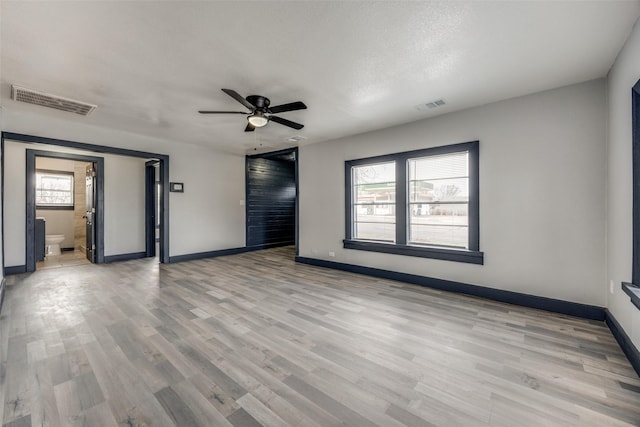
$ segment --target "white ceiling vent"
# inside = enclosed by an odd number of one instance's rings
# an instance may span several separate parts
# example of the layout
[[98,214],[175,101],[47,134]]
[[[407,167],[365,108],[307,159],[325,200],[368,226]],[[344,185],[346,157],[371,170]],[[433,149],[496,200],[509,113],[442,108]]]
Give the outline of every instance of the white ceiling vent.
[[12,99],[16,101],[24,102],[37,105],[74,113],[86,116],[94,110],[98,106],[62,97],[24,88],[16,85],[12,85]]
[[420,111],[437,108],[442,106],[446,104],[444,100],[443,99],[439,99],[437,100],[417,105],[415,108]]
[[303,136],[297,135],[293,136],[292,136],[286,139],[287,142],[294,143],[298,143],[298,142],[306,140],[307,138]]

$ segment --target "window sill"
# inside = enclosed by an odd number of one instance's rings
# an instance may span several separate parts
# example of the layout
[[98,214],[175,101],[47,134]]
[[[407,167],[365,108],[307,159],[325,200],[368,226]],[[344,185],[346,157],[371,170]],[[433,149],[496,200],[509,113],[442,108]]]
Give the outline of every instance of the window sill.
[[36,210],[74,210],[74,206],[72,205],[58,206],[45,205],[47,206],[40,206],[36,205]]
[[632,303],[639,309],[640,309],[640,287],[630,283],[622,282],[622,288],[625,293],[630,297]]
[[401,245],[368,241],[350,240],[345,239],[342,246],[346,249],[351,249],[393,254],[417,257],[428,258],[483,265],[484,263],[484,254],[483,252],[460,249],[433,247],[412,246],[408,245]]

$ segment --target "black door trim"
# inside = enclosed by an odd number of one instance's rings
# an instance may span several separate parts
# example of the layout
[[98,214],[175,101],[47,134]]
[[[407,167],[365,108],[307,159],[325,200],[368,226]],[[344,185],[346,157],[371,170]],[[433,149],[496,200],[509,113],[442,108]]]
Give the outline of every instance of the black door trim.
[[276,151],[251,155],[247,155],[245,159],[245,241],[245,247],[249,237],[249,225],[248,221],[249,215],[249,205],[248,201],[249,191],[249,178],[248,159],[263,158],[275,158],[293,153],[294,157],[295,177],[295,189],[296,193],[295,198],[295,255],[299,256],[299,171],[298,167],[299,163],[299,150],[297,146]]
[[157,160],[150,160],[145,163],[145,257],[154,257],[156,254],[155,248],[156,240],[156,208],[156,165],[160,162]]
[[95,205],[96,209],[95,226],[95,242],[96,250],[95,257],[96,263],[104,263],[104,158],[100,157],[50,151],[27,149],[26,152],[26,252],[25,256],[26,262],[26,271],[31,272],[35,271],[36,264],[35,255],[35,220],[36,214],[35,191],[36,157],[41,157],[61,159],[95,163],[97,171],[96,176],[96,196]]
[[634,286],[640,286],[640,80],[632,87],[632,186],[632,194],[633,199],[632,206],[632,282]]

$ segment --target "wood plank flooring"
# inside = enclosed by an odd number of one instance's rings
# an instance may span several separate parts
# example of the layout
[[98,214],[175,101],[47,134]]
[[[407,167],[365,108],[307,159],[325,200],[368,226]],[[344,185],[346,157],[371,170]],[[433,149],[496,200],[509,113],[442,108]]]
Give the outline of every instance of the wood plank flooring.
[[0,389],[3,426],[224,426],[228,427],[273,426],[613,426],[640,425],[640,381],[603,322],[590,321],[420,287],[294,263],[292,247],[168,265],[159,265],[152,259],[104,265],[87,265],[53,269],[8,278],[7,294],[0,322]]

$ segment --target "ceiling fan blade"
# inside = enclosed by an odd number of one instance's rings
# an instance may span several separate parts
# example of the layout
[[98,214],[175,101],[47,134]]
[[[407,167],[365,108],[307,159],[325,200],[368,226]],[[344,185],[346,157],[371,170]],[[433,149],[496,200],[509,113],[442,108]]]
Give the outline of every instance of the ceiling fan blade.
[[304,125],[294,122],[277,116],[269,116],[269,120],[295,129],[298,130],[303,129]]
[[255,128],[251,123],[247,123],[247,125],[244,131],[247,132],[252,132],[256,129]]
[[222,89],[223,93],[224,92],[249,109],[252,110],[256,107],[250,103],[239,94],[235,91],[230,89]]
[[245,115],[249,114],[247,112],[229,111],[217,111],[199,110],[201,111],[197,111],[201,114],[241,114]]
[[278,113],[297,110],[306,109],[307,109],[307,107],[303,102],[297,101],[299,102],[295,102],[281,105],[272,107],[269,108],[269,112],[272,113]]

